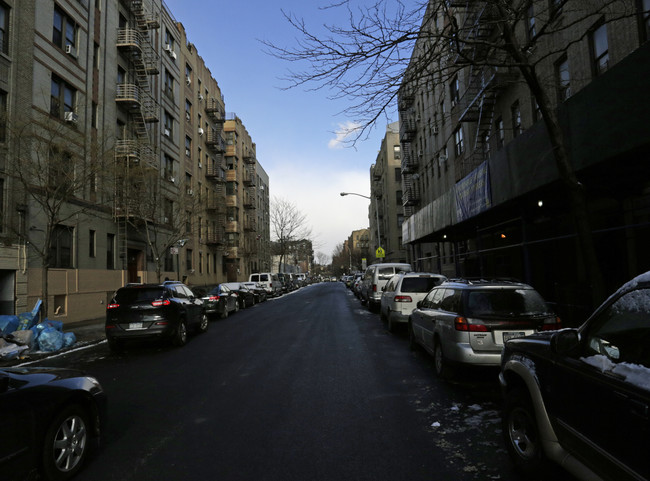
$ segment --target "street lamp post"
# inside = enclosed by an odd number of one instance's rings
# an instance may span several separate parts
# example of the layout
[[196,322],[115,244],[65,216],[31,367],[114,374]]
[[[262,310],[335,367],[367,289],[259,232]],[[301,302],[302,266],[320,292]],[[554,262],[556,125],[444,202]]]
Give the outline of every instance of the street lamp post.
[[340,196],[354,195],[368,199],[374,201],[376,217],[377,227],[377,248],[381,247],[381,241],[380,230],[378,210],[377,205],[377,201],[376,197],[372,197],[356,193],[346,192],[340,192]]

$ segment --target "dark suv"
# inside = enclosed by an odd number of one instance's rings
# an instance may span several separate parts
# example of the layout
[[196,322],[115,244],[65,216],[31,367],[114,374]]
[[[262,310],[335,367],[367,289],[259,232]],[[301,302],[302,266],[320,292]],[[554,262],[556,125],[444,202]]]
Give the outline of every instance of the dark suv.
[[561,323],[539,293],[529,285],[507,280],[477,280],[459,279],[443,283],[432,289],[423,300],[419,302],[409,317],[409,336],[411,348],[420,343],[434,357],[436,374],[444,379],[452,376],[454,364],[466,364],[499,367],[504,342],[512,338],[519,337],[543,330],[558,329]]
[[620,481],[629,480],[650,480],[650,463],[647,457],[650,444],[650,271],[626,284],[612,296],[578,329],[567,329],[552,333],[542,333],[506,342],[503,355],[500,379],[504,395],[503,430],[508,450],[517,467],[527,473],[539,472],[546,467],[545,458],[557,462],[579,479]]
[[208,330],[208,317],[204,311],[203,302],[186,286],[179,282],[167,281],[161,284],[130,284],[119,289],[107,307],[105,330],[109,347],[113,350],[119,350],[124,341],[146,339],[167,339],[180,347],[187,342],[188,329],[194,329],[200,333]]

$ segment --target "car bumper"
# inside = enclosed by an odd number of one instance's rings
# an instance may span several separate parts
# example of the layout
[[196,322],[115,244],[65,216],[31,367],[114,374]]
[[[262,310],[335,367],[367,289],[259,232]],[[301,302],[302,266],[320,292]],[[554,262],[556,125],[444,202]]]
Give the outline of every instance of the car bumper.
[[397,311],[390,311],[389,315],[392,323],[402,323],[407,324],[409,319],[409,314],[405,314],[401,312]]
[[106,327],[105,331],[107,339],[112,340],[127,340],[146,339],[167,338],[173,336],[176,330],[176,326],[172,323],[168,323],[163,325],[153,325],[147,328],[139,329],[130,329],[122,324],[112,325],[115,327]]
[[469,344],[461,343],[445,344],[443,343],[442,347],[444,355],[451,361],[464,364],[474,365],[499,367],[501,364],[501,351],[494,351],[478,352],[473,349]]

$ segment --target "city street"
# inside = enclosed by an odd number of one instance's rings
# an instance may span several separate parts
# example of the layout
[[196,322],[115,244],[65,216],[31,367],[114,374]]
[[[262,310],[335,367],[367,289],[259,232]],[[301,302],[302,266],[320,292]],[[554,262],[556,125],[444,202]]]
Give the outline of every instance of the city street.
[[501,438],[497,371],[467,372],[462,382],[447,383],[435,379],[432,360],[422,351],[410,352],[405,333],[389,334],[376,314],[368,312],[341,282],[307,286],[295,292],[239,312],[223,320],[212,321],[206,334],[192,337],[183,349],[157,345],[134,345],[121,354],[111,354],[106,343],[45,361],[40,364],[82,368],[98,377],[109,397],[109,419],[103,447],[76,479],[92,481],[119,480],[345,480],[521,480],[512,467]]

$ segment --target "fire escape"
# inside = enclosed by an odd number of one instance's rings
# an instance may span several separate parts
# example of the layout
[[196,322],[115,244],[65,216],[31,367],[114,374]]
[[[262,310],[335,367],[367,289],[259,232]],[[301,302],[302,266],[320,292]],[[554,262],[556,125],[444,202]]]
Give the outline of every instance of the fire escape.
[[459,122],[474,123],[475,128],[473,141],[461,164],[457,165],[456,180],[460,180],[486,160],[489,154],[489,140],[492,135],[495,113],[495,105],[500,91],[517,79],[518,73],[512,68],[498,66],[504,62],[493,46],[496,42],[498,17],[493,4],[487,1],[463,0],[456,0],[455,6],[465,12],[463,25],[459,30],[458,41],[454,61],[456,65],[468,65],[468,71],[466,87],[459,104]]
[[419,154],[415,153],[412,142],[417,132],[417,124],[415,116],[415,110],[413,106],[415,98],[415,92],[413,86],[407,85],[401,89],[398,107],[399,107],[400,125],[401,161],[401,166],[403,190],[403,204],[405,208],[405,216],[407,217],[414,214],[416,208],[420,201],[419,185],[415,182],[419,165]]
[[[122,82],[117,85],[115,102],[129,113],[129,124],[122,138],[115,141],[116,184],[114,206],[114,215],[117,226],[118,253],[121,259],[126,260],[128,237],[127,233],[128,219],[138,215],[137,201],[130,190],[135,177],[130,173],[136,168],[145,173],[157,169],[155,149],[149,130],[149,125],[159,121],[157,104],[151,92],[150,76],[159,74],[159,57],[153,47],[151,31],[160,28],[158,16],[154,14],[152,3],[145,7],[144,0],[122,0],[123,4],[128,7],[133,16],[131,24],[118,29],[116,47],[130,61],[130,69]],[[147,181],[141,177],[139,188]]]
[[[208,199],[206,208],[208,213],[214,217],[212,224],[208,231],[206,243],[222,250],[226,244],[226,193],[225,184],[226,180],[225,173],[225,140],[223,136],[223,125],[225,121],[225,111],[223,99],[211,98],[205,100],[205,111],[212,124],[211,128],[207,131],[206,145],[213,155],[213,160],[211,165],[206,166],[206,178],[216,184],[214,195]],[[204,100],[199,92],[199,101]]]
[[243,205],[245,210],[244,227],[245,238],[244,239],[244,254],[250,256],[255,253],[255,234],[257,230],[256,221],[256,172],[255,168],[256,162],[256,157],[254,151],[249,151],[243,155],[244,166],[243,177],[244,190],[243,195]]

